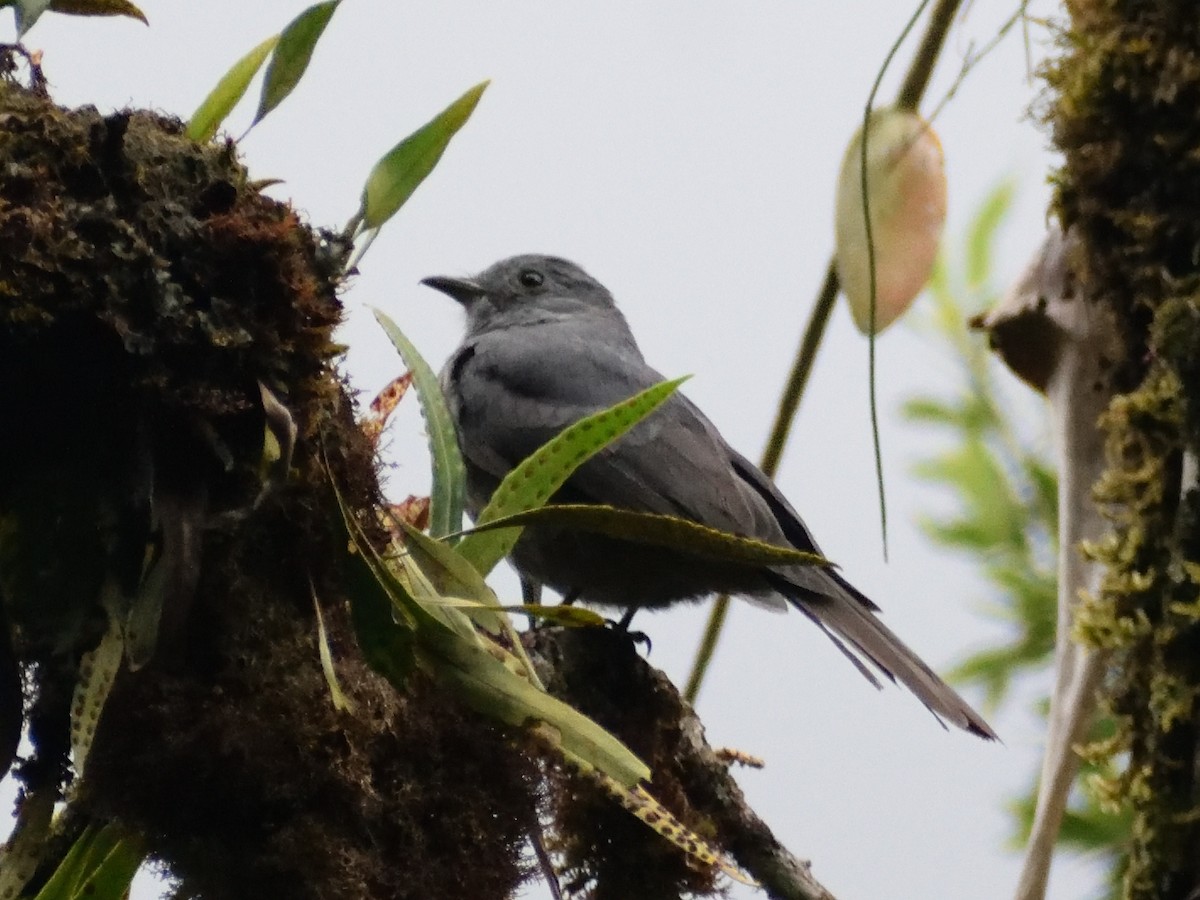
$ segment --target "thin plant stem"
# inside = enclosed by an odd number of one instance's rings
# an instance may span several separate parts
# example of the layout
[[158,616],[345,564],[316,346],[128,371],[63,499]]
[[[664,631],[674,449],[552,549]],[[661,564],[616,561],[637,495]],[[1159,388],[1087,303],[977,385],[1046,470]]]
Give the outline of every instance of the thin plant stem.
[[[769,477],[774,477],[784,450],[840,287],[835,260],[831,259],[801,340],[799,348],[781,396],[775,418],[762,458],[761,468]],[[961,0],[938,0],[932,11],[925,33],[901,86],[896,103],[897,108],[915,110],[922,99],[950,28],[961,4]],[[721,594],[715,600],[684,691],[685,700],[695,703],[728,615],[729,597]],[[928,0],[924,0],[888,54],[889,62]],[[873,343],[871,355],[873,393]],[[872,405],[872,421],[874,426],[874,410]],[[868,102],[866,117],[871,109]]]

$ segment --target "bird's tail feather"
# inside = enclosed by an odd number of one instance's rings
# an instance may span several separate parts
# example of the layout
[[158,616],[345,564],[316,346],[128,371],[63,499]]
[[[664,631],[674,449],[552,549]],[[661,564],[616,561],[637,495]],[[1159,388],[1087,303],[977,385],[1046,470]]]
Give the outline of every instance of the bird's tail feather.
[[998,739],[988,723],[870,610],[861,594],[833,570],[824,570],[833,583],[829,592],[817,595],[788,583],[780,589],[798,609],[814,621],[878,688],[879,682],[866,668],[864,662],[869,663],[891,680],[901,682],[943,723],[948,722],[986,739]]

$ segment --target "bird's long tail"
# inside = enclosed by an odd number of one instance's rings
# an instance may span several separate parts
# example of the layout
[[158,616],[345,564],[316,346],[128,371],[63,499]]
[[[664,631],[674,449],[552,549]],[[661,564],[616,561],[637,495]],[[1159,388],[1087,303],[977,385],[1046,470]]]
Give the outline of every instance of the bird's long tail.
[[821,572],[830,579],[829,590],[816,593],[796,586],[786,579],[781,579],[780,590],[802,612],[816,623],[851,660],[862,673],[878,687],[879,683],[868,664],[891,680],[904,684],[942,723],[950,723],[985,739],[997,739],[997,735],[980,715],[948,685],[912,650],[875,615],[873,603],[834,571],[827,569]]

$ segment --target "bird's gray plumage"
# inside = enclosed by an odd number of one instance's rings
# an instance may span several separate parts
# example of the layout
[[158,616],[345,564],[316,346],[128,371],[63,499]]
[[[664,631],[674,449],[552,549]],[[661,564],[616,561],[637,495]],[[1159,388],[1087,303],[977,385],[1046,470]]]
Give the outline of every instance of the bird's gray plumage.
[[[431,277],[423,282],[457,299],[467,311],[467,336],[445,365],[441,378],[466,464],[468,511],[477,516],[500,481],[512,468],[572,423],[664,380],[645,360],[609,292],[575,264],[551,256],[525,255],[501,261],[474,278]],[[725,590],[780,609],[789,602],[817,624],[876,686],[872,668],[905,685],[940,718],[986,738],[995,736],[985,721],[874,615],[878,607],[830,568],[806,566],[762,568],[707,561],[694,556],[597,535],[543,526],[527,526],[512,559],[524,577],[597,605],[621,607],[659,607]],[[590,502],[684,517],[721,530],[811,552],[821,552],[798,514],[763,472],[729,446],[710,421],[678,392],[632,431],[578,468],[553,502]]]

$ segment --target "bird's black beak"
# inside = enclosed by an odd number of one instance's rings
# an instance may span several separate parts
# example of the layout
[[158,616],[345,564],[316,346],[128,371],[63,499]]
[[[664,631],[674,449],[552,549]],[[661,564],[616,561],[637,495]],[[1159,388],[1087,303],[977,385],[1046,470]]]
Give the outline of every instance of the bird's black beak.
[[474,281],[446,276],[431,276],[421,280],[421,284],[431,287],[445,294],[462,304],[466,305],[484,295],[486,291]]

